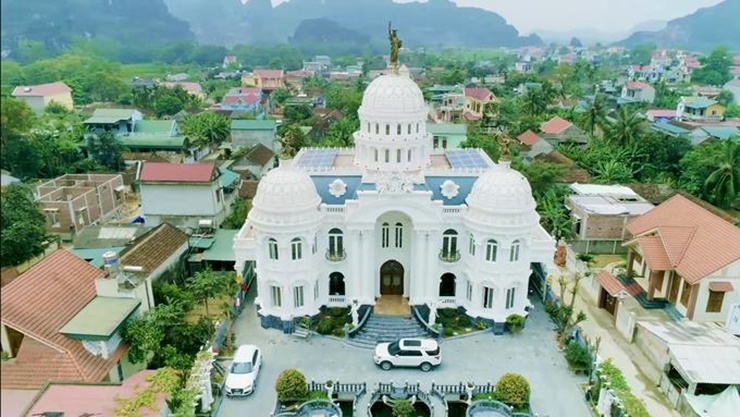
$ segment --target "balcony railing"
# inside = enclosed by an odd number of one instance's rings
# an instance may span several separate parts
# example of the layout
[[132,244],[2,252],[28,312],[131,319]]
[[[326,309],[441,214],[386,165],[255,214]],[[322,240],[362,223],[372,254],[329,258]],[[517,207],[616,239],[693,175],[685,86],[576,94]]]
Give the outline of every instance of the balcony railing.
[[342,261],[346,259],[346,252],[342,249],[338,249],[340,250],[327,250],[326,255],[326,259],[333,262],[338,262]]
[[346,296],[342,295],[330,295],[328,298],[328,306],[333,307],[343,307],[347,305],[347,303]]
[[439,255],[439,259],[443,261],[443,262],[452,263],[456,262],[460,260],[461,256],[459,251],[455,251],[445,250],[444,249],[440,251]]
[[[438,299],[438,305],[443,306],[448,306],[455,305],[456,303],[456,297],[454,296],[440,296]],[[444,308],[446,307],[441,307]]]

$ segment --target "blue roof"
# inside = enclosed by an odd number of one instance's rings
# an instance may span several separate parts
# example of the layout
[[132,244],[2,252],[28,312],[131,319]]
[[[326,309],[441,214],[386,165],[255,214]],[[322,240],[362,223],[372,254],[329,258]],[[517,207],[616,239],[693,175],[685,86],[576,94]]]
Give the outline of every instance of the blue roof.
[[[352,200],[357,198],[357,191],[361,184],[362,178],[360,175],[354,176],[331,176],[317,175],[311,177],[318,193],[321,197],[322,203],[330,205],[341,205],[345,204],[346,200]],[[346,184],[346,191],[342,196],[336,197],[330,193],[330,186],[337,178]]]
[[717,101],[710,99],[702,97],[684,97],[685,106],[689,108],[698,108],[696,109],[706,108],[715,104],[717,104]]
[[657,122],[651,124],[651,128],[659,132],[664,133],[675,135],[686,135],[691,134],[689,130],[682,128],[666,122]]
[[445,154],[450,164],[453,169],[460,168],[487,168],[489,164],[478,149],[449,149]]
[[123,247],[110,247],[108,248],[80,249],[73,248],[71,251],[76,255],[81,258],[87,261],[92,265],[100,269],[103,265],[103,254],[109,251],[112,251],[118,254],[125,248]]
[[712,137],[720,139],[728,139],[733,136],[740,135],[740,130],[733,126],[705,126],[701,128],[706,132]]
[[[433,196],[432,197],[433,200],[441,200],[445,206],[453,206],[465,204],[465,200],[472,189],[473,185],[477,179],[477,177],[457,177],[435,176],[426,176],[425,181],[426,189],[432,192]],[[446,180],[450,180],[459,186],[458,195],[450,199],[449,199],[441,194],[441,186]]]
[[233,171],[223,168],[219,168],[221,174],[220,177],[220,183],[223,188],[227,188],[229,187],[240,179],[240,175]]

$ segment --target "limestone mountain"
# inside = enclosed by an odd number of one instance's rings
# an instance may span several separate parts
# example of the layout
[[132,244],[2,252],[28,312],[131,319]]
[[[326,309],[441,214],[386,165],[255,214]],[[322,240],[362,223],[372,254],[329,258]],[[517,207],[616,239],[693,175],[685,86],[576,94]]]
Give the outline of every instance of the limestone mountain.
[[669,21],[665,29],[650,32],[646,31],[636,33],[619,43],[629,47],[641,44],[654,44],[660,47],[673,47],[700,50],[708,50],[714,47],[723,45],[740,51],[740,5],[740,0],[727,0],[714,6],[700,9],[693,14]]
[[21,40],[30,40],[42,42],[50,53],[55,53],[70,45],[76,38],[101,39],[108,39],[125,44],[152,44],[194,39],[187,23],[173,17],[162,0],[3,0],[0,4],[0,25],[2,29],[2,49],[12,52]]
[[371,42],[382,42],[385,38],[389,19],[397,27],[406,45],[412,47],[462,46],[475,47],[538,45],[543,43],[536,35],[524,37],[498,14],[478,8],[459,7],[451,0],[429,0],[424,3],[396,3],[391,0],[291,0],[273,8],[270,0],[249,0],[242,6],[239,0],[164,0],[174,15],[189,22],[200,41],[214,42],[225,45],[254,42],[284,42],[293,37],[301,22],[325,18],[344,28],[370,37]]

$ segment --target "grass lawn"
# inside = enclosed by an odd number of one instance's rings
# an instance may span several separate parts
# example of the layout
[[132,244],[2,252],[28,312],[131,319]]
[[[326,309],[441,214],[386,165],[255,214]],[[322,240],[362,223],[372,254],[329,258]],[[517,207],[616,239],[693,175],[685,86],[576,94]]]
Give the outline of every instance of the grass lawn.
[[121,75],[125,80],[129,80],[135,77],[148,78],[162,78],[168,75],[184,72],[189,74],[192,80],[197,80],[197,73],[192,66],[184,65],[174,65],[159,63],[143,63],[139,64],[127,64],[121,65],[120,70]]
[[626,262],[626,255],[594,255],[593,259],[593,263],[592,268],[602,268],[606,266],[611,263],[623,261]]
[[[227,294],[208,299],[208,308],[211,319],[217,319],[223,316],[223,312],[222,307],[225,302],[231,304],[233,302],[232,295]],[[196,323],[201,316],[206,316],[206,309],[204,303],[198,303],[186,314],[186,320],[191,323]]]

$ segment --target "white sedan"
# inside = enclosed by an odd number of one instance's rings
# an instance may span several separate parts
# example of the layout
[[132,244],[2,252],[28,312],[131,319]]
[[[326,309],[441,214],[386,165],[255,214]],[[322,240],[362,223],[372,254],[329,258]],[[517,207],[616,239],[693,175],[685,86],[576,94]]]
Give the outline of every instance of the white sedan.
[[256,387],[257,380],[262,363],[262,357],[260,349],[256,346],[252,345],[241,345],[238,349],[235,355],[225,382],[225,392],[228,397],[239,396],[245,396],[251,394]]

